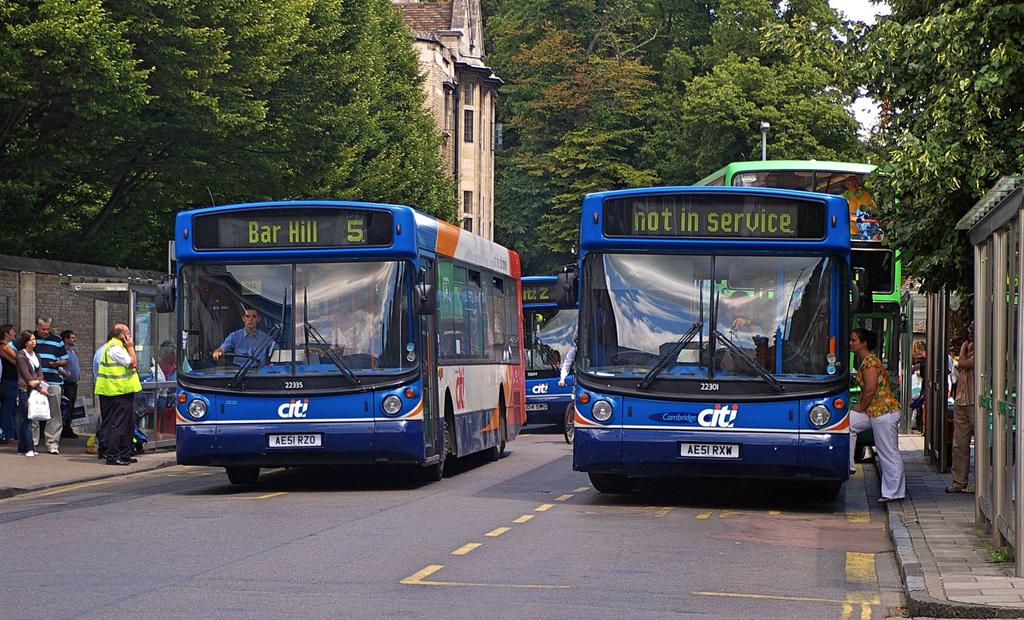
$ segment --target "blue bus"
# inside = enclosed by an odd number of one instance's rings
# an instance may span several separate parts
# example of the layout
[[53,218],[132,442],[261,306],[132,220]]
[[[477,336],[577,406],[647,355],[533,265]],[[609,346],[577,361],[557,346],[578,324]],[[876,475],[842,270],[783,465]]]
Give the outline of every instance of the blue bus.
[[177,463],[225,467],[232,484],[254,484],[262,467],[363,463],[412,465],[425,480],[441,479],[446,459],[483,451],[496,461],[525,422],[519,259],[517,253],[408,207],[355,202],[299,201],[231,205],[180,212],[175,221],[176,277],[159,285],[158,309],[176,309],[180,335],[177,381]]
[[528,424],[559,424],[565,432],[568,409],[571,405],[572,373],[567,378],[565,386],[558,386],[561,366],[573,344],[576,334],[577,310],[574,306],[564,307],[556,303],[558,277],[552,276],[528,276],[522,278],[523,310],[526,368],[526,408]]
[[[595,488],[602,492],[628,492],[637,478],[668,476],[730,477],[807,480],[824,496],[834,497],[849,476],[849,386],[848,349],[850,296],[858,297],[850,272],[850,240],[846,200],[839,197],[805,192],[754,188],[660,187],[589,194],[582,202],[578,291],[580,318],[576,367],[573,468],[588,473]],[[577,295],[571,276],[560,281],[560,297],[570,300]]]

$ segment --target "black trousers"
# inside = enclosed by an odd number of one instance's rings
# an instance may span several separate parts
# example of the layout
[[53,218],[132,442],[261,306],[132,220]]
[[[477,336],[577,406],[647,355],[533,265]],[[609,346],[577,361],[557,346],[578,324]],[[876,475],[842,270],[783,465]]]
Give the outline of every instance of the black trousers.
[[62,395],[62,400],[66,400],[69,404],[66,408],[62,406],[63,429],[65,434],[73,431],[71,426],[72,414],[77,396],[77,392],[78,386],[76,382],[65,381],[63,384]]
[[132,450],[131,439],[133,428],[132,419],[135,394],[131,393],[117,396],[106,396],[100,395],[101,421],[97,434],[98,446],[101,454],[105,455],[108,461],[120,459],[126,460],[131,457]]

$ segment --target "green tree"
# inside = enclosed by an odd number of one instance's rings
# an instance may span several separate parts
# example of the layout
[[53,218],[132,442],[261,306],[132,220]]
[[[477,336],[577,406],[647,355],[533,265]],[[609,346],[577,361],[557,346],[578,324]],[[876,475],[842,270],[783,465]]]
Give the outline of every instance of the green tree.
[[861,42],[865,51],[864,71],[871,94],[884,104],[883,122],[876,138],[883,156],[875,185],[881,196],[888,240],[902,251],[905,273],[922,280],[925,289],[973,290],[972,252],[965,234],[953,226],[1001,176],[1024,172],[1024,60],[1024,4],[971,1],[895,0],[889,3],[893,13],[871,28]]
[[210,203],[289,198],[354,198],[411,204],[443,218],[454,213],[452,186],[442,173],[437,132],[423,108],[421,81],[411,39],[387,0],[119,0],[80,2],[63,0],[0,0],[0,13],[11,26],[0,32],[0,58],[5,79],[0,86],[0,197],[4,202],[5,225],[0,235],[5,252],[114,264],[160,267],[175,211]]

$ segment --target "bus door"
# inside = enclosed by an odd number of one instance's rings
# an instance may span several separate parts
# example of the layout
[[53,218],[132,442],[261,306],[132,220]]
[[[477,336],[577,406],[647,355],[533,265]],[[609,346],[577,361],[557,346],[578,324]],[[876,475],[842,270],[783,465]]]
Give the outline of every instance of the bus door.
[[[418,317],[421,333],[421,350],[423,419],[424,457],[429,458],[444,452],[443,436],[443,421],[440,416],[436,390],[437,346],[436,312]],[[419,278],[419,282],[434,283],[434,260],[424,259],[421,263]]]

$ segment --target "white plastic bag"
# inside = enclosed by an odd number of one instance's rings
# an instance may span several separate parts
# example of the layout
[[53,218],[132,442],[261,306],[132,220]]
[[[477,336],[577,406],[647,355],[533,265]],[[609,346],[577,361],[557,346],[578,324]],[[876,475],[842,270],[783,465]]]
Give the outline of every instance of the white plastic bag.
[[28,400],[28,419],[35,421],[46,421],[50,420],[50,407],[48,398],[37,390],[32,390],[29,395]]

